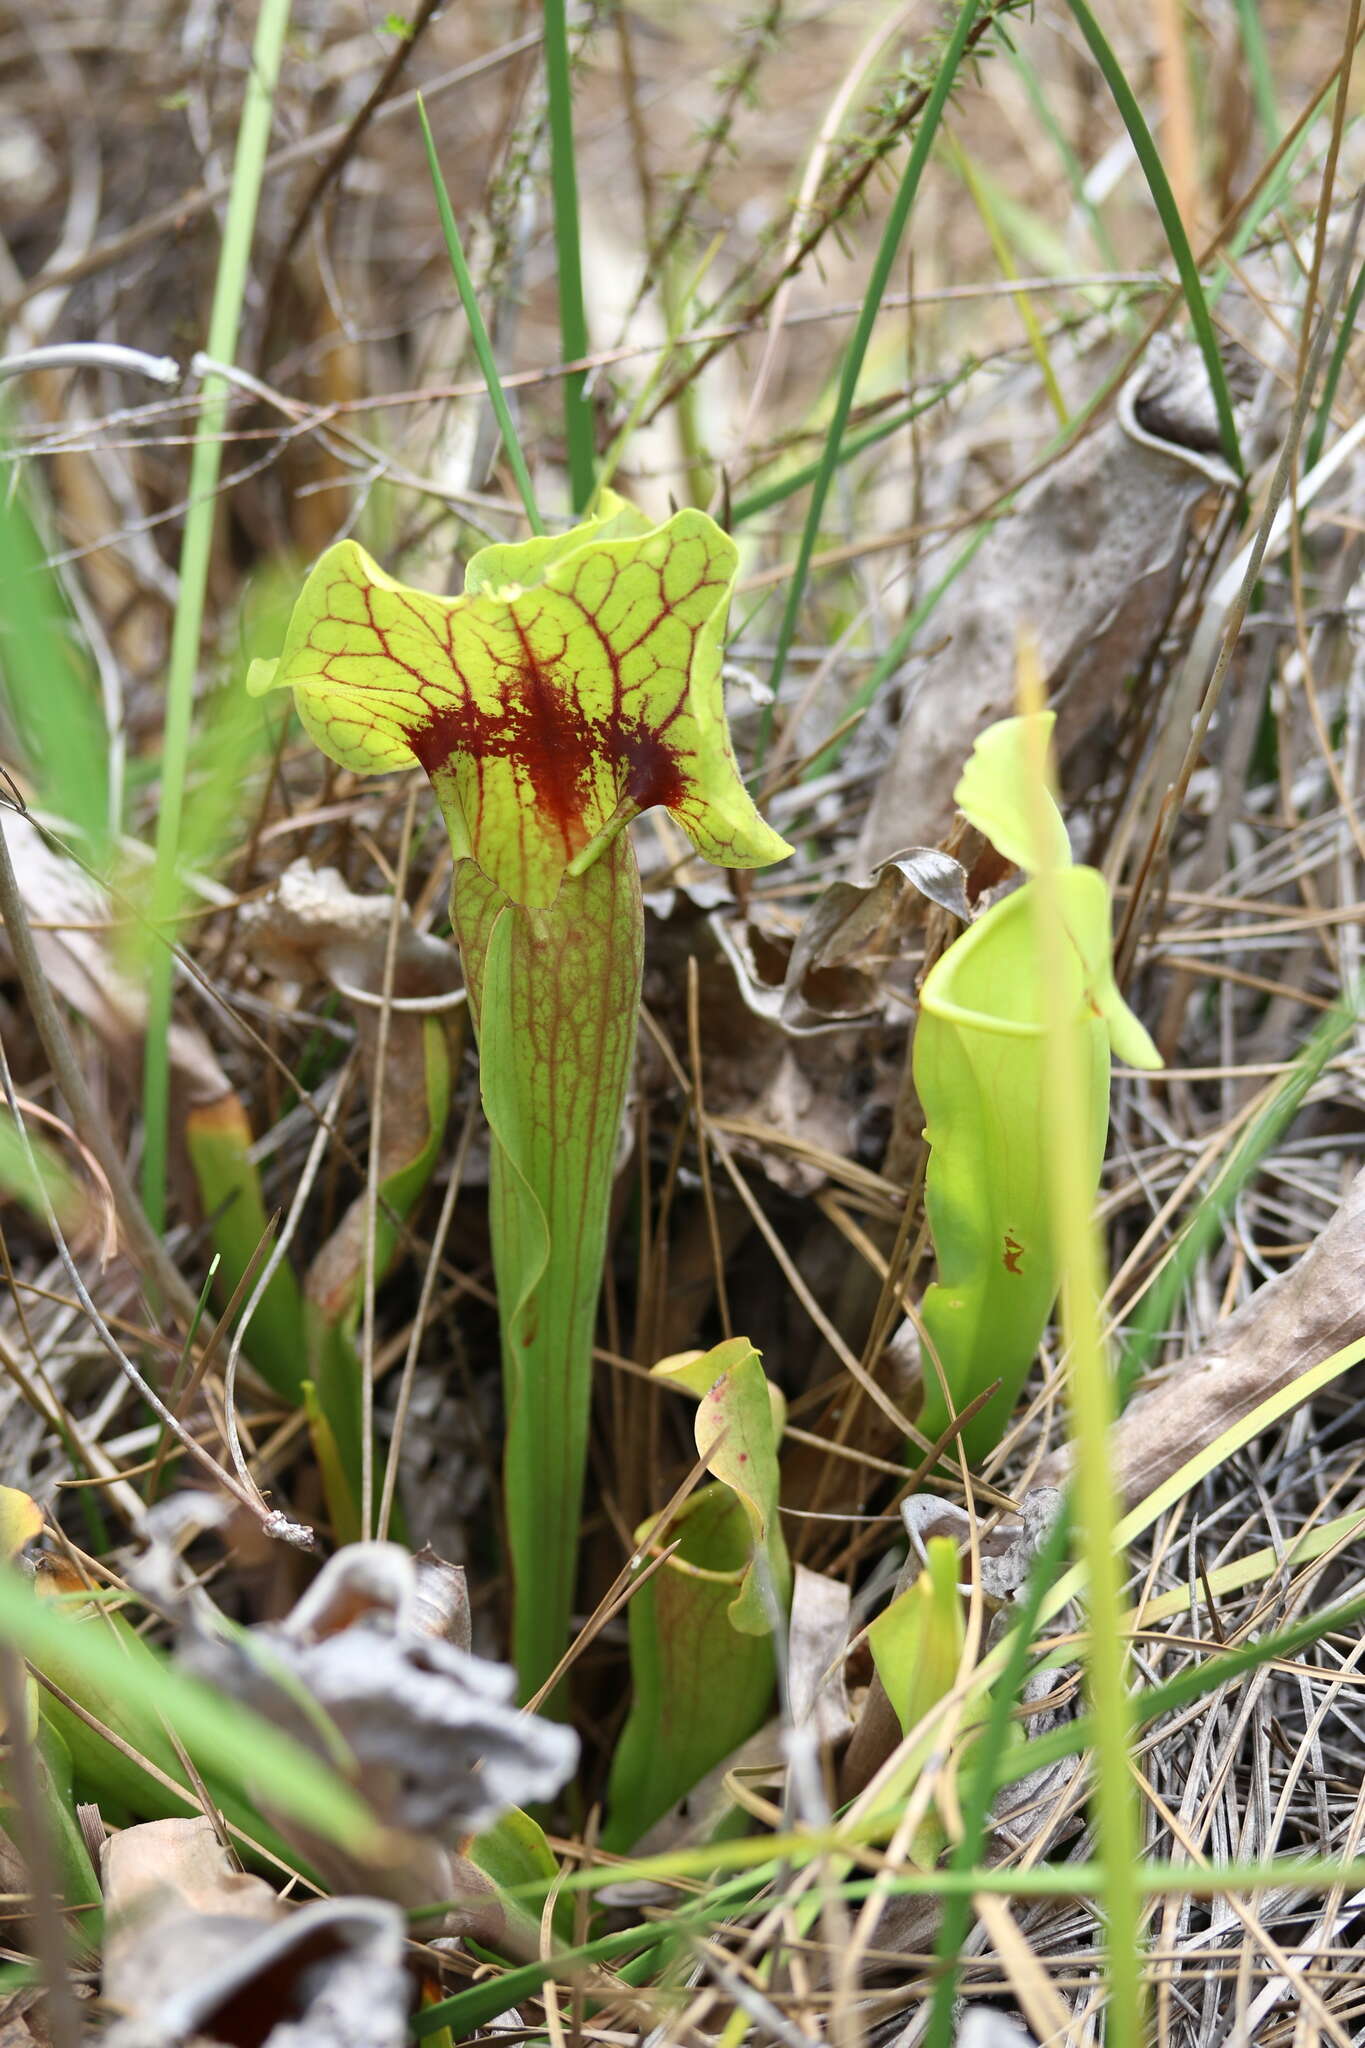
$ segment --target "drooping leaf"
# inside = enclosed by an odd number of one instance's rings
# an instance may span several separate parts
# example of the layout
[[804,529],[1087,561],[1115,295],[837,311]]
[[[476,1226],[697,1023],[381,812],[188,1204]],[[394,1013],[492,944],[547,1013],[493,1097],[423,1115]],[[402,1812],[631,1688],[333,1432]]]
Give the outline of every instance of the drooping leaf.
[[868,1640],[875,1666],[904,1734],[910,1732],[957,1681],[965,1637],[965,1625],[958,1583],[957,1545],[950,1537],[932,1537],[925,1546],[925,1569],[868,1627]]
[[729,1488],[742,1507],[749,1526],[752,1554],[763,1556],[771,1587],[766,1593],[754,1565],[745,1572],[728,1614],[732,1625],[743,1633],[764,1634],[771,1632],[773,1599],[784,1611],[790,1598],[791,1570],[778,1514],[779,1474],[777,1448],[785,1418],[785,1400],[763,1373],[760,1355],[746,1338],[733,1338],[706,1352],[662,1362],[653,1369],[656,1377],[694,1392],[700,1401],[694,1431],[698,1451],[714,1478]]
[[1070,866],[1072,858],[1065,822],[1052,795],[1030,771],[1034,755],[1040,760],[1050,743],[1057,715],[1050,711],[996,721],[979,734],[952,795],[958,808],[1006,858],[1030,874]]
[[775,1672],[772,1632],[774,1604],[784,1615],[790,1599],[791,1569],[777,1514],[779,1424],[757,1354],[747,1340],[735,1338],[707,1353],[664,1361],[658,1375],[700,1398],[695,1428],[698,1449],[717,1479],[693,1494],[669,1525],[645,1524],[636,1536],[642,1561],[676,1543],[678,1548],[635,1595],[629,1609],[633,1704],[613,1760],[604,1846],[624,1850],[762,1725],[770,1710]]

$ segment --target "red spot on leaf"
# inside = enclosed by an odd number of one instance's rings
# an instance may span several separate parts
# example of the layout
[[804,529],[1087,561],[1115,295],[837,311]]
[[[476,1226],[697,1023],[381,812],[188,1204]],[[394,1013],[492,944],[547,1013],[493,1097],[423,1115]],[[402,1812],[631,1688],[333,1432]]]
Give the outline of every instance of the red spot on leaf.
[[1022,1277],[1022,1269],[1019,1262],[1025,1247],[1007,1233],[1004,1239],[1003,1262],[1006,1272]]

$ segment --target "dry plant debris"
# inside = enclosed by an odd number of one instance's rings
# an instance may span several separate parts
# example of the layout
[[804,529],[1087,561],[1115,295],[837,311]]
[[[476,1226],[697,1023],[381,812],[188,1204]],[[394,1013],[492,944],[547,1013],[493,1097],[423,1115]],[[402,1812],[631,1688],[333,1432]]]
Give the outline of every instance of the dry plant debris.
[[[575,6],[566,25],[580,231],[566,234],[555,0],[384,12],[294,0],[272,99],[231,362],[208,348],[240,132],[278,0],[177,10],[56,4],[0,24],[0,833],[0,1549],[0,2045],[248,2043],[328,2048],[482,2036],[609,2048],[1021,2048],[1346,2048],[1365,2037],[1362,1452],[1365,812],[1365,256],[1359,0],[978,5],[892,267],[870,292],[881,238],[963,12],[961,1]],[[664,812],[635,827],[646,916],[642,1018],[610,1206],[565,1724],[514,1712],[488,1142],[447,905],[452,858],[413,774],[373,780],[323,762],[276,701],[246,699],[248,660],[278,653],[293,593],[324,548],[354,537],[395,577],[445,597],[479,547],[525,540],[525,512],[449,267],[416,112],[420,92],[538,507],[561,534],[581,456],[651,519],[707,509],[741,549],[724,673],[739,766],[792,860],[741,880],[702,867]],[[972,1468],[917,1432],[926,1367],[916,1311],[934,1275],[911,1048],[924,975],[1018,877],[954,811],[953,786],[982,727],[1013,711],[1021,639],[1059,716],[1060,794],[1072,846],[1114,893],[1119,983],[1166,1066],[1117,1076],[1099,1204],[1109,1356],[1142,1367],[1110,1442],[1120,1504],[1141,2011],[1117,2009],[1087,1672],[1088,1594],[1057,1559],[984,1803],[980,1729],[1073,1468],[1065,1324],[1054,1319],[1005,1438]],[[630,1706],[629,1607],[659,1570],[745,1583],[778,1640],[768,1704],[625,1859],[602,1849],[612,1762]],[[744,1336],[785,1404],[779,1519],[790,1611],[699,1463],[689,1412],[651,1369]],[[192,443],[206,422],[217,453],[182,759],[168,693],[195,575]],[[138,1178],[157,1131],[142,1081],[171,944],[166,1217],[147,1219]],[[819,521],[802,533],[864,307],[876,312]],[[346,1787],[350,1831],[287,1810],[289,1759]],[[173,911],[149,881],[171,783],[183,808]],[[895,1672],[944,1661],[951,1674],[918,1730]],[[567,346],[562,286],[580,268],[588,345]],[[1114,75],[1165,169],[1155,199]],[[360,1389],[372,1465],[335,1428]],[[948,1880],[964,1826],[977,1888],[958,1900]],[[716,1554],[681,1552],[701,1520]]]

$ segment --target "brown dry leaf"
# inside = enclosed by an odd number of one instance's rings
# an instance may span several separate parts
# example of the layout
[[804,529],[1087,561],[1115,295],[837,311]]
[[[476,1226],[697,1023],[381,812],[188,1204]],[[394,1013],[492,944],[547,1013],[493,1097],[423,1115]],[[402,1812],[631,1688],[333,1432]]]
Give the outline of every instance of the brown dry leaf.
[[107,1914],[103,1984],[104,2001],[126,2017],[105,2038],[116,2048],[177,2048],[192,2038],[251,2048],[341,2048],[362,2039],[373,2048],[398,2048],[405,2037],[409,1987],[403,1965],[404,1921],[396,1906],[370,1898],[320,1900],[292,1913],[266,1882],[237,1870],[204,1815],[133,1826],[109,1838],[102,1857]]
[[[915,849],[884,864],[869,885],[833,882],[817,897],[796,934],[766,929],[753,916],[741,921],[716,911],[708,922],[734,973],[747,1007],[792,1038],[818,1036],[881,1016],[883,969],[897,953],[908,882],[925,895],[923,855],[956,870],[958,864],[930,849]],[[936,865],[935,879],[944,879]]]
[[[1115,1485],[1125,1508],[1134,1506],[1237,1421],[1308,1370],[1365,1334],[1365,1173],[1355,1178],[1341,1205],[1314,1244],[1290,1270],[1262,1286],[1240,1309],[1219,1324],[1201,1350],[1168,1369],[1159,1385],[1133,1399],[1114,1428],[1110,1446]],[[1070,1453],[1064,1449],[1045,1459],[1037,1475],[1038,1485],[1061,1486],[1069,1475]]]
[[1147,361],[1124,388],[1113,416],[1023,491],[1014,509],[1001,519],[933,614],[936,650],[915,667],[893,758],[881,778],[860,842],[860,860],[870,870],[911,839],[931,844],[944,837],[953,815],[952,791],[976,737],[987,724],[1012,712],[1017,643],[1024,630],[1035,636],[1049,697],[1059,709],[1058,745],[1065,752],[1148,659],[1172,607],[1194,509],[1209,492],[1236,483],[1220,456],[1212,396],[1196,349],[1154,344]]

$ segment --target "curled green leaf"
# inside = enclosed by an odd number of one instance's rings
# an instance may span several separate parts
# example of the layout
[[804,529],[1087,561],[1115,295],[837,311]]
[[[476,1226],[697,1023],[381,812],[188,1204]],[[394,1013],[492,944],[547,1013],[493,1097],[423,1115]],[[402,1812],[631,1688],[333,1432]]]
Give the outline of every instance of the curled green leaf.
[[[997,1381],[999,1387],[962,1432],[969,1457],[982,1458],[1004,1433],[1055,1300],[1060,1279],[1048,1190],[1050,1143],[1044,1107],[1046,995],[1036,941],[1036,885],[1028,882],[988,910],[947,950],[924,980],[912,1065],[930,1150],[925,1203],[937,1256],[938,1278],[920,1308],[932,1355],[925,1358],[922,1428],[933,1437],[949,1427],[950,1409],[960,1410]],[[1107,1139],[1111,1052],[1140,1068],[1161,1064],[1145,1029],[1123,1001],[1112,976],[1109,892],[1103,877],[1093,868],[1072,866],[1060,814],[1046,791],[1029,787],[1029,752],[1039,739],[1025,719],[1012,719],[984,734],[954,795],[969,817],[1006,852],[1052,866],[1050,897],[1065,931],[1063,1004],[1073,1023],[1079,1090],[1087,1102],[1087,1169],[1097,1187]]]

